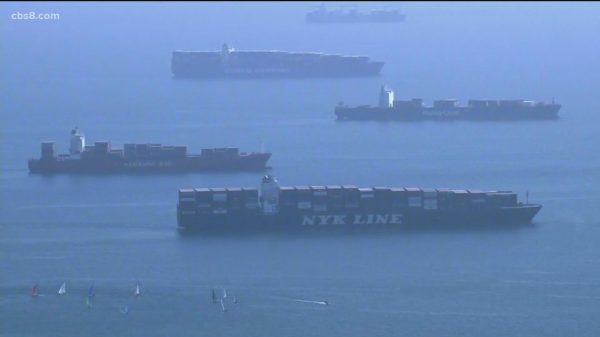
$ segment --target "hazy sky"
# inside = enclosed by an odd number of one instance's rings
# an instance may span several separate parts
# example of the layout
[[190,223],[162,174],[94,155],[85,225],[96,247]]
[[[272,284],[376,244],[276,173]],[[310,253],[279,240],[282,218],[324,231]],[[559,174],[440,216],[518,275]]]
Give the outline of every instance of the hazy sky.
[[[174,3],[170,2],[134,3],[13,3],[0,4],[0,31],[3,50],[1,77],[6,85],[17,78],[116,77],[127,75],[154,78],[168,77],[171,51],[185,49],[216,50],[225,42],[238,49],[273,49],[366,55],[386,63],[383,72],[386,83],[410,94],[422,96],[428,92],[457,97],[512,95],[547,99],[556,94],[593,95],[600,82],[600,3],[570,2],[548,3],[484,2],[444,3],[414,2],[392,3],[329,3],[328,8],[351,6],[358,9],[383,8],[399,8],[408,15],[406,22],[389,25],[308,25],[303,21],[306,12],[319,6],[321,2],[283,3],[260,2],[256,3]],[[30,11],[41,13],[60,13],[60,19],[53,21],[11,20],[11,13]]]

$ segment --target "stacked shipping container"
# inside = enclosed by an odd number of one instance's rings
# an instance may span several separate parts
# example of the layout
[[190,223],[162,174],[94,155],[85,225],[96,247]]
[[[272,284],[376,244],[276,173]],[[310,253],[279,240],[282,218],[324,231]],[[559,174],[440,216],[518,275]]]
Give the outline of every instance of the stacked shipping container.
[[[499,207],[514,207],[518,205],[516,193],[504,191],[493,191],[434,189],[404,188],[377,187],[369,188],[359,188],[349,185],[342,186],[295,186],[281,187],[279,191],[279,211],[283,213],[302,213],[306,214],[321,213],[334,213],[345,212],[354,210],[362,212],[384,212],[400,210],[422,210],[426,211],[447,210],[475,210]],[[179,205],[181,209],[194,210],[199,214],[223,214],[244,212],[249,213],[256,213],[260,207],[258,190],[254,188],[199,188],[194,190],[184,189],[179,190]]]

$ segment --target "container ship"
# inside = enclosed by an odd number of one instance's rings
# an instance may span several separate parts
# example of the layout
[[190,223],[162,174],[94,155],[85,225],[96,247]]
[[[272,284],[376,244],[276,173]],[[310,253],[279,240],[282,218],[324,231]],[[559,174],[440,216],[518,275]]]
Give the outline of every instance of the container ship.
[[180,189],[177,207],[177,219],[179,228],[184,230],[212,232],[226,231],[241,232],[247,231],[274,230],[292,231],[322,229],[358,230],[369,228],[449,228],[457,226],[483,226],[498,225],[503,226],[529,224],[542,206],[537,204],[522,203],[517,201],[517,195],[509,191],[491,191],[381,187],[361,188],[354,186],[298,186],[280,187],[276,179],[268,175],[263,177],[260,189],[245,187]]
[[361,56],[350,56],[309,52],[290,52],[270,50],[260,51],[236,51],[225,43],[220,51],[175,51],[172,55],[171,70],[175,78],[243,77],[332,77],[375,76],[379,75],[384,64],[383,62],[371,61],[369,57]]
[[385,23],[400,22],[404,21],[406,16],[397,10],[385,10],[387,9],[364,11],[358,11],[354,9],[345,10],[341,9],[335,10],[327,10],[323,4],[316,10],[306,14],[306,22],[309,23],[319,24],[332,23]]
[[256,152],[249,153],[239,152],[239,148],[212,148],[202,149],[200,154],[187,154],[187,146],[167,146],[159,144],[124,144],[123,149],[112,149],[109,141],[99,141],[92,145],[86,145],[84,134],[76,127],[71,133],[69,154],[56,154],[54,142],[42,142],[41,147],[41,159],[29,159],[28,165],[30,173],[106,173],[165,172],[191,172],[214,171],[242,171],[263,170],[267,168],[266,164],[272,153]]
[[354,107],[347,106],[341,101],[334,110],[338,120],[399,120],[404,121],[427,120],[540,120],[557,119],[561,105],[553,102],[549,103],[529,101],[520,99],[516,100],[469,100],[466,106],[459,105],[457,99],[435,100],[432,106],[424,105],[423,100],[418,98],[407,100],[395,100],[393,91],[382,85],[380,92],[378,106],[363,105]]

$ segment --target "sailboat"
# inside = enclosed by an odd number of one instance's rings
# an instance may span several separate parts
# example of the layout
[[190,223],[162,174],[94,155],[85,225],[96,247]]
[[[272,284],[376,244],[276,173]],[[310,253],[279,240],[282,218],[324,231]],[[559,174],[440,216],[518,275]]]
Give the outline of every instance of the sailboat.
[[59,289],[58,292],[59,295],[63,295],[66,294],[66,282],[63,282],[63,283]]
[[127,304],[121,309],[121,313],[125,315],[128,314],[129,310],[129,308]]
[[37,297],[39,296],[39,292],[38,285],[36,284],[32,287],[31,292],[31,296],[33,297]]
[[134,292],[134,296],[137,297],[141,295],[139,281],[136,285],[135,291]]
[[222,309],[223,312],[226,312],[227,310],[224,305],[223,299],[221,299],[220,302]]
[[224,300],[227,299],[227,294],[226,289],[223,289],[223,297],[222,297]]
[[94,292],[94,284],[92,284],[88,289],[86,299],[86,304],[87,308],[91,308],[92,303],[91,300],[95,295]]
[[212,290],[212,302],[215,303],[217,302],[217,298],[214,288]]

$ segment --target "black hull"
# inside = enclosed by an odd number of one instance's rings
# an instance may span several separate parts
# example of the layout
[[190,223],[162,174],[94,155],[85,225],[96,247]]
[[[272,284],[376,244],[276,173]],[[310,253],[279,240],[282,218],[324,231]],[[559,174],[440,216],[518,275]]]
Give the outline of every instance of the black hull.
[[178,210],[178,224],[181,229],[187,232],[216,233],[293,232],[357,232],[384,229],[398,230],[421,229],[448,229],[460,227],[464,228],[503,227],[523,225],[529,224],[542,207],[541,205],[521,205],[513,207],[506,207],[483,210],[413,210],[382,212],[359,212],[341,211],[332,213],[296,212],[285,212],[274,215],[256,214],[195,214],[189,211]]
[[347,24],[370,23],[397,23],[405,21],[405,15],[396,16],[387,18],[325,18],[313,16],[306,16],[306,23],[313,24]]
[[310,24],[347,24],[370,23],[394,23],[403,22],[404,20],[405,19],[400,19],[378,20],[329,20],[311,19],[307,19],[306,22]]
[[268,168],[266,164],[272,154],[260,153],[246,156],[241,156],[233,158],[219,159],[205,159],[200,157],[174,160],[141,160],[131,161],[120,158],[88,159],[70,159],[62,160],[54,158],[50,159],[33,159],[29,160],[28,165],[30,173],[39,174],[104,174],[127,173],[182,173],[205,172],[228,172],[251,171],[263,171]]
[[231,78],[236,79],[253,78],[258,79],[281,78],[335,78],[358,77],[374,77],[379,76],[384,64],[383,62],[375,62],[361,67],[322,67],[310,69],[289,69],[279,72],[264,72],[259,69],[240,69],[236,71],[225,71],[220,65],[213,68],[202,65],[183,67],[175,65],[172,68],[173,77],[176,79],[213,78]]
[[177,51],[172,53],[171,70],[174,78],[301,78],[324,77],[356,77],[379,76],[384,63],[370,60],[366,57],[359,57],[336,55],[330,55],[318,53],[297,53],[270,51],[231,52],[227,51],[217,52],[197,52]]
[[527,107],[505,107],[487,108],[481,109],[464,107],[445,111],[429,108],[417,109],[419,108],[409,109],[386,108],[372,107],[336,107],[335,112],[337,119],[341,121],[350,120],[381,120],[404,121],[420,121],[424,120],[443,121],[457,121],[462,120],[485,121],[496,121],[535,120],[554,120],[559,118],[558,115],[561,105],[557,104],[548,104],[550,105]]

